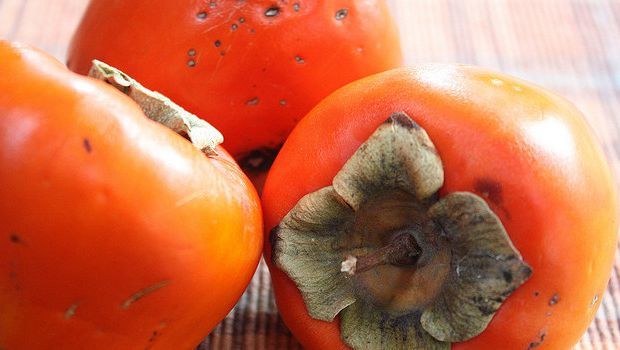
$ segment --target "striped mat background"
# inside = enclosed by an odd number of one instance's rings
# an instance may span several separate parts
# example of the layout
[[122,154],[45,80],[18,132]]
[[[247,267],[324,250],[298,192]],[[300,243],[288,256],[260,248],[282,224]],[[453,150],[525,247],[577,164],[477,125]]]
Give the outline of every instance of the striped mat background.
[[[500,70],[538,83],[568,98],[582,110],[595,130],[614,169],[620,186],[620,68],[620,0],[388,0],[400,25],[404,52],[408,63],[425,62],[454,62],[481,65]],[[199,350],[258,349],[300,349],[277,315],[271,291],[269,273],[262,262],[253,281],[235,309],[200,346]],[[69,39],[86,5],[87,0],[0,0],[0,38],[23,41],[42,48],[63,60]],[[616,263],[607,292],[594,322],[575,350],[620,350],[620,255],[616,255]]]

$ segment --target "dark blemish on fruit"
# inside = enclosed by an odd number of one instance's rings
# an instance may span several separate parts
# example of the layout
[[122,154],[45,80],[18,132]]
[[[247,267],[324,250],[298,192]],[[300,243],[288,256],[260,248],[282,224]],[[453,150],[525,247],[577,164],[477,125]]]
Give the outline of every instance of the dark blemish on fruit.
[[257,97],[255,97],[251,99],[247,101],[246,100],[246,105],[250,106],[254,106],[258,104],[259,102],[259,98]]
[[540,292],[536,291],[532,294],[536,297],[538,297],[540,294]]
[[190,59],[189,61],[188,59],[187,65],[192,68],[196,66],[196,61],[192,59]]
[[221,46],[221,42],[220,40],[216,40],[214,43],[215,47],[219,47]]
[[203,20],[207,18],[207,12],[203,11],[196,13],[196,17],[201,20]]
[[474,185],[474,189],[484,197],[489,199],[493,203],[497,205],[502,204],[503,200],[502,191],[502,187],[500,183],[494,180],[487,178],[480,178],[475,181]]
[[85,150],[89,153],[93,152],[92,151],[92,146],[89,140],[90,139],[84,138],[83,141],[83,146]]
[[220,56],[225,56],[226,52],[224,51],[220,51]]
[[148,343],[144,350],[148,350],[152,349],[153,344],[155,341],[159,336],[159,332],[156,330],[154,330],[148,340]]
[[557,304],[559,302],[560,298],[558,294],[556,292],[551,298],[548,303],[549,306],[553,306]]
[[158,330],[154,330],[148,341],[151,342],[155,341],[159,334]]
[[216,6],[217,6],[215,1],[211,1],[210,4],[210,8],[216,8]]
[[253,28],[252,28],[248,31],[251,33],[256,33],[256,30]]
[[191,56],[195,56],[196,54],[196,50],[192,48],[193,49],[188,50],[188,55]]
[[286,105],[287,101],[285,99],[281,99],[279,102],[280,105],[282,106]]
[[14,233],[10,235],[10,241],[15,244],[21,244],[22,242],[22,241],[20,236]]
[[280,11],[280,8],[275,6],[267,9],[264,14],[267,17],[274,17],[278,15]]
[[300,7],[299,3],[294,3],[293,6],[293,10],[296,12],[298,12],[300,8]]
[[242,18],[239,18],[239,23],[244,23],[245,22],[245,18],[244,17],[240,17]]
[[234,23],[231,25],[231,30],[234,31],[238,29],[238,25]]
[[145,288],[135,293],[127,298],[121,305],[121,309],[128,309],[132,304],[149,295],[169,285],[171,281],[169,280],[165,280]]
[[338,10],[335,15],[336,20],[342,20],[347,17],[348,13],[348,9],[344,8],[339,10]]
[[298,56],[295,56],[295,58],[296,62],[300,64],[304,64],[305,62],[305,61],[302,57]]
[[530,343],[527,349],[528,350],[534,349],[535,348],[539,346],[543,343],[546,336],[546,333],[543,332],[540,337],[539,340],[534,342]]

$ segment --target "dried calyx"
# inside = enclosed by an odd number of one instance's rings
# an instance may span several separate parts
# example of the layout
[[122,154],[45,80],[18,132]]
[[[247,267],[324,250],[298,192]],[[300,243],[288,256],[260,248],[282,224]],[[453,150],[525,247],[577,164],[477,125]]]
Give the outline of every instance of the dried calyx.
[[188,112],[163,95],[157,92],[149,90],[123,72],[107,64],[97,60],[94,60],[88,76],[90,76],[106,82],[130,97],[139,105],[147,117],[171,129],[182,136],[188,138],[194,146],[203,152],[207,155],[212,155],[217,154],[216,147],[223,142],[223,137],[221,133],[207,122]]
[[272,232],[273,261],[296,283],[303,296],[310,316],[318,320],[331,321],[339,314],[342,340],[353,349],[450,349],[450,343],[470,339],[483,331],[506,298],[530,277],[531,271],[511,242],[500,221],[481,198],[469,192],[455,192],[439,198],[438,191],[443,184],[443,169],[441,160],[426,132],[403,112],[391,115],[352,156],[334,178],[332,185],[304,196]]

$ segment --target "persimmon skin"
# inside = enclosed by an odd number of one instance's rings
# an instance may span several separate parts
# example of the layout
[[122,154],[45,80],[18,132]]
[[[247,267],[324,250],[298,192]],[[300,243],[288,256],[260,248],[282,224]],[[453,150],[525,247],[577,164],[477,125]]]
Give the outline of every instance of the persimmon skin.
[[126,96],[104,83],[75,74],[44,53],[16,44],[0,43],[0,171],[0,348],[13,350],[62,349],[193,349],[232,308],[248,284],[256,268],[262,247],[262,217],[256,192],[229,155],[220,147],[218,156],[207,157],[179,135],[146,118],[137,105]]
[[[211,123],[225,135],[224,147],[237,158],[244,157],[254,150],[272,151],[279,148],[294,125],[322,99],[339,87],[366,76],[400,66],[402,62],[398,31],[384,0],[339,0],[278,2],[270,0],[241,1],[235,0],[213,1],[213,8],[208,1],[180,0],[144,0],[122,1],[92,0],[73,39],[69,54],[69,68],[84,75],[89,70],[91,60],[96,58],[119,68],[147,86],[165,94],[185,108]],[[336,15],[342,9],[347,9],[345,17]]]
[[[283,147],[268,175],[263,194],[266,233],[276,226],[302,196],[330,184],[334,176],[353,153],[388,116],[395,112],[404,111],[426,130],[437,149],[444,165],[445,181],[441,194],[459,191],[473,192],[484,198],[503,223],[513,243],[533,270],[531,278],[508,298],[482,334],[466,342],[452,344],[452,348],[461,350],[522,349],[537,343],[543,349],[569,350],[578,341],[593,319],[609,279],[617,240],[618,210],[615,185],[605,158],[592,133],[579,112],[568,102],[527,82],[479,68],[463,66],[430,65],[413,68],[397,69],[360,80],[341,88],[317,105],[296,127]],[[340,339],[338,319],[330,323],[310,319],[297,287],[284,273],[271,264],[271,245],[266,240],[265,253],[272,275],[277,304],[285,322],[299,341],[308,349],[349,349]]]

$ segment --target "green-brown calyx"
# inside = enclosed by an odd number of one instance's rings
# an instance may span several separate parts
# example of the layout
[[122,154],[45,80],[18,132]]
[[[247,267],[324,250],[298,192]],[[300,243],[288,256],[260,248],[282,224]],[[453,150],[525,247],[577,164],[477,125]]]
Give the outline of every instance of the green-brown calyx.
[[130,97],[139,105],[148,118],[166,126],[181,135],[189,139],[192,144],[207,155],[212,155],[217,154],[216,149],[217,145],[223,142],[223,137],[221,133],[207,122],[188,112],[178,105],[163,95],[157,92],[149,90],[123,72],[103,62],[94,59],[88,76],[90,76],[106,82]]
[[481,198],[470,192],[454,192],[439,199],[438,192],[443,184],[443,169],[441,160],[426,132],[403,112],[391,115],[353,155],[333,179],[332,185],[304,196],[272,232],[273,246],[273,260],[297,285],[302,294],[310,316],[318,320],[331,321],[339,314],[342,340],[353,349],[450,349],[450,343],[470,339],[485,330],[495,313],[507,297],[528,279],[532,271],[512,244],[499,219]]

